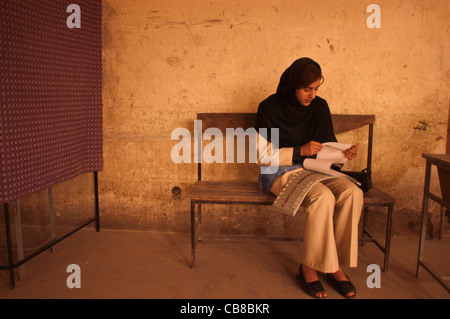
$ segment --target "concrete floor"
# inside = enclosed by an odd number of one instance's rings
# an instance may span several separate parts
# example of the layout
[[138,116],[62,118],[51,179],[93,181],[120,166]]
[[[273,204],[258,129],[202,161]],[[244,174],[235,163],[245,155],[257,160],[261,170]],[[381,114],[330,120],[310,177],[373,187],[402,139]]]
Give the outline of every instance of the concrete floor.
[[[190,235],[182,234],[102,230],[98,233],[90,229],[83,229],[58,244],[54,253],[46,251],[25,264],[25,281],[16,280],[16,289],[10,289],[8,271],[0,270],[0,299],[45,298],[107,298],[230,299],[248,298],[253,299],[310,299],[297,284],[294,277],[300,262],[301,242],[259,241],[208,241],[200,243],[197,253],[197,268],[190,269]],[[440,298],[449,299],[450,295],[424,270],[418,280],[415,276],[418,238],[393,237],[389,271],[381,274],[381,288],[367,288],[366,281],[370,273],[366,272],[368,264],[383,264],[383,255],[374,244],[368,243],[360,249],[358,268],[345,270],[357,288],[357,299],[403,298],[412,299],[431,299]],[[430,240],[426,243],[426,256],[436,269],[450,276],[449,238],[442,241]],[[81,288],[67,288],[66,281],[70,274],[66,270],[69,264],[79,264],[81,272]],[[322,281],[330,299],[343,299],[323,279]],[[1,251],[1,263],[5,264],[5,252]]]

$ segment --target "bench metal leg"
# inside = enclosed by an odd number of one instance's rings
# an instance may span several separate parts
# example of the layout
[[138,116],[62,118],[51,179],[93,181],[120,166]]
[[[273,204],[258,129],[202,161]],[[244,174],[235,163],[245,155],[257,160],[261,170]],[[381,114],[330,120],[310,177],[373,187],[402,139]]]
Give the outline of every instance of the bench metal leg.
[[[390,204],[383,207],[388,207],[386,226],[385,241],[384,246],[377,241],[370,233],[366,228],[367,227],[367,223],[368,207],[364,207],[363,218],[362,233],[360,238],[362,247],[365,243],[365,241],[369,241],[373,242],[384,254],[384,258],[383,271],[386,272],[388,271],[389,259],[390,251],[390,247],[392,232],[393,205],[394,204]],[[365,240],[365,235],[368,235],[368,239]]]
[[197,242],[195,226],[195,202],[193,201],[191,201],[191,268],[195,268],[196,258],[196,248]]
[[368,208],[369,207],[365,206],[363,208],[363,222],[362,226],[361,237],[362,241],[361,242],[361,246],[364,246],[365,244],[364,238],[366,233],[367,219],[368,212]]

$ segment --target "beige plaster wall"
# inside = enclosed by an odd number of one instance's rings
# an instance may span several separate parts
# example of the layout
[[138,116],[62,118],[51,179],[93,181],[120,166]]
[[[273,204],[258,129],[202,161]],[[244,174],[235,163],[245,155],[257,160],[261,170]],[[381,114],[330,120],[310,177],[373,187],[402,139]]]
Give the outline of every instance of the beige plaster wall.
[[[210,0],[177,1],[173,0],[103,0],[103,59],[104,171],[99,174],[102,227],[183,232],[189,231],[189,203],[186,196],[197,177],[196,164],[173,164],[170,151],[177,141],[170,140],[172,131],[181,126],[192,131],[196,112],[255,112],[260,101],[275,91],[281,72],[299,57],[309,56],[321,64],[326,79],[318,94],[327,100],[333,113],[376,114],[373,162],[375,184],[397,197],[394,225],[396,235],[417,231],[422,198],[424,167],[423,152],[445,153],[450,89],[450,33],[449,28],[450,2],[446,0],[404,0],[375,1],[381,7],[381,29],[371,29],[366,25],[368,1],[344,0],[305,1],[301,0]],[[301,225],[301,217],[291,218],[272,213],[265,207],[204,207],[205,229],[217,233],[279,235],[296,233]],[[56,205],[62,219],[87,214],[83,208],[90,199],[91,177],[80,177],[56,188]],[[217,173],[218,178],[235,178],[256,179],[256,174],[246,175],[228,164],[225,172]],[[69,195],[81,188],[78,200]],[[181,194],[171,192],[175,186],[181,188]],[[353,137],[344,137],[351,142],[355,142]]]

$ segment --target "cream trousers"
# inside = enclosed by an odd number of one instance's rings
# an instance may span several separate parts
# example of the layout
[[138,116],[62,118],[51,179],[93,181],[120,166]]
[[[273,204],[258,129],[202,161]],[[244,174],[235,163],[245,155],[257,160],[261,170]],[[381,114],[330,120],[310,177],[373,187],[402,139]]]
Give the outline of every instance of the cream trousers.
[[303,245],[303,250],[302,263],[307,266],[318,271],[326,273],[333,273],[339,270],[339,264],[350,267],[356,267],[358,258],[358,225],[363,205],[363,192],[352,182],[345,178],[335,178],[318,183],[312,187],[306,196],[302,204],[303,208],[306,213],[306,221]]

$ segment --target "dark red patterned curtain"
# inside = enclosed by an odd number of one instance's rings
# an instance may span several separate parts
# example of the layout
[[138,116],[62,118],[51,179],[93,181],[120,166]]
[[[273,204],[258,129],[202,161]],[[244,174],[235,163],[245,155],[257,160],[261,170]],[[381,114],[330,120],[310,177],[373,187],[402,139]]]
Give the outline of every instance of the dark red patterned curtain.
[[[49,0],[0,0],[0,202],[9,202],[74,177],[82,173],[103,170],[102,150],[102,46],[101,36],[102,6],[101,0],[75,0],[71,1]],[[78,5],[79,11],[68,6],[72,4]]]

